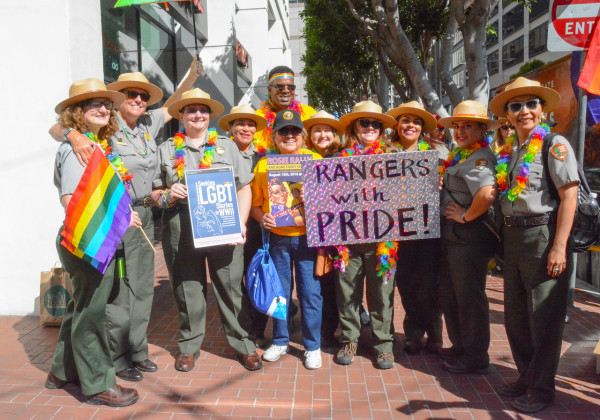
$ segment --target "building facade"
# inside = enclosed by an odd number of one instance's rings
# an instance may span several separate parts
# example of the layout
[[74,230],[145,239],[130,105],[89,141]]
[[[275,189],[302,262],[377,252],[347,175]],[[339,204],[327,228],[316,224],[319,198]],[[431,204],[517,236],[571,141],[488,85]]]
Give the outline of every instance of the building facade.
[[[0,71],[4,100],[0,105],[5,120],[5,149],[1,158],[5,182],[11,192],[2,208],[1,228],[6,238],[0,246],[5,266],[0,277],[0,315],[21,315],[39,312],[40,272],[52,268],[58,260],[54,242],[64,215],[53,180],[54,156],[59,145],[48,136],[48,129],[56,120],[54,106],[67,97],[70,82],[89,77],[96,77],[112,83],[121,72],[140,71],[170,95],[184,76],[195,53],[194,19],[199,50],[205,70],[196,85],[224,104],[226,113],[234,105],[249,103],[257,108],[267,95],[268,70],[275,65],[292,65],[288,0],[202,0],[204,14],[194,13],[190,3],[171,3],[168,11],[160,4],[112,9],[116,0],[30,0],[25,2],[0,2],[0,35],[6,40],[5,51],[7,61]],[[176,121],[163,134],[164,139],[177,129]]]

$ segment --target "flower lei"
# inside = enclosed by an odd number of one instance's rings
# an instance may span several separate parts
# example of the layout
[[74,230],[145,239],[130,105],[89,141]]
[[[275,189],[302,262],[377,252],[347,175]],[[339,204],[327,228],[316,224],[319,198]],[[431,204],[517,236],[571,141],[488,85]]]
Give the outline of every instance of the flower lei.
[[[176,134],[173,139],[173,142],[175,146],[175,151],[174,153],[175,161],[173,165],[179,179],[183,178],[185,167],[185,158],[186,154],[184,145],[185,141],[185,130]],[[214,159],[214,150],[216,146],[216,141],[218,134],[214,128],[208,129],[208,139],[204,154],[198,167],[198,169],[205,169],[210,168]]]
[[[382,277],[385,283],[393,276],[396,270],[398,255],[398,243],[393,241],[386,241],[378,244],[376,254],[378,262],[376,269],[378,277]],[[385,153],[385,144],[380,138],[366,148],[359,144],[342,151],[340,156],[344,157],[357,155],[376,154],[380,154]],[[338,255],[333,257],[333,265],[335,269],[344,272],[349,263],[350,252],[348,247],[344,245],[338,245],[334,247],[338,250]]]
[[449,153],[448,157],[439,167],[439,174],[443,176],[447,168],[453,166],[457,164],[461,164],[477,150],[483,147],[488,147],[492,140],[490,136],[486,136],[483,140],[479,141],[478,143],[467,149],[463,149],[457,146],[453,151]]
[[529,176],[529,171],[531,163],[542,148],[543,142],[550,129],[547,124],[543,123],[533,130],[533,133],[526,152],[522,158],[522,162],[520,166],[519,173],[516,177],[516,185],[511,189],[509,189],[510,185],[507,169],[507,165],[510,159],[512,152],[512,146],[516,139],[516,133],[511,134],[499,151],[496,168],[497,175],[496,176],[500,197],[506,196],[511,202],[518,198],[519,194],[526,188]]
[[119,155],[117,154],[111,153],[111,146],[108,145],[108,141],[105,139],[99,141],[97,136],[90,132],[86,132],[85,135],[100,146],[104,154],[109,161],[115,168],[121,176],[121,180],[125,185],[128,191],[131,192],[131,180],[133,177],[133,175],[127,175],[128,169],[124,165]]
[[[264,117],[268,122],[267,129],[270,135],[273,130],[272,126],[275,119],[276,115],[272,108],[270,100],[270,96],[268,95],[266,100],[261,104],[261,109],[266,108]],[[269,144],[265,144],[257,139],[254,139],[253,142],[257,151],[258,155],[261,157],[265,156],[272,149]],[[301,103],[294,98],[288,109],[298,112],[301,117],[304,113]]]
[[[430,149],[430,147],[428,143],[420,139],[418,141],[417,150],[420,151],[425,151]],[[399,142],[394,142],[393,144],[401,150],[405,150],[406,148]]]

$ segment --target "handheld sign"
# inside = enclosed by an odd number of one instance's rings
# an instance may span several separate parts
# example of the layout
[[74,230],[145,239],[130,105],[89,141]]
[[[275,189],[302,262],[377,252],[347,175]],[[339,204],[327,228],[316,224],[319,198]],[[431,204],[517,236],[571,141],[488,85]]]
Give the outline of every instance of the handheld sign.
[[312,154],[284,155],[267,155],[267,172],[269,199],[271,213],[274,217],[276,222],[276,226],[304,226],[304,203],[301,196],[302,182],[302,162],[312,160]]
[[189,170],[185,172],[186,181],[188,188],[189,211],[195,248],[199,248],[217,245],[234,243],[242,241],[241,224],[239,214],[233,169],[229,167],[198,170]]
[[434,151],[424,151],[347,157],[309,161],[303,164],[303,175],[308,245],[312,247],[318,246],[436,238],[440,237],[438,154]]

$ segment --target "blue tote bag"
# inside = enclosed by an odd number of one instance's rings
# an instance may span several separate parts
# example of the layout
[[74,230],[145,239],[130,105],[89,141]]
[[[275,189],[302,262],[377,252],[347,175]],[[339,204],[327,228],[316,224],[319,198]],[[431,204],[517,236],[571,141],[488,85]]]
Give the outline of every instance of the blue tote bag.
[[268,252],[269,248],[269,232],[262,228],[263,248],[258,250],[249,265],[246,277],[246,284],[249,297],[254,307],[260,312],[281,320],[286,320],[287,314],[287,308],[285,295],[276,269]]

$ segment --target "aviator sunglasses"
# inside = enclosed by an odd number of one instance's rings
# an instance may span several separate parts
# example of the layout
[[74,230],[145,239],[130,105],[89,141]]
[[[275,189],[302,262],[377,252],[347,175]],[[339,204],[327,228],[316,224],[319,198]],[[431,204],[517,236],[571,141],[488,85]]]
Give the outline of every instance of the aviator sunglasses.
[[122,93],[126,95],[129,99],[135,99],[139,95],[142,100],[143,101],[147,102],[150,98],[150,94],[146,93],[141,93],[129,90],[123,90]]
[[508,104],[507,103],[507,108],[513,113],[519,113],[525,105],[529,110],[535,110],[540,103],[542,101],[538,98],[533,98],[535,99],[531,99],[524,102],[512,102]]
[[278,134],[285,137],[286,136],[290,135],[295,136],[299,135],[302,131],[302,129],[297,127],[289,126],[288,127],[284,127],[278,130],[277,129]]
[[374,129],[378,130],[382,130],[383,126],[382,122],[375,120],[363,119],[359,119],[359,123],[362,128],[369,128],[371,125]]

